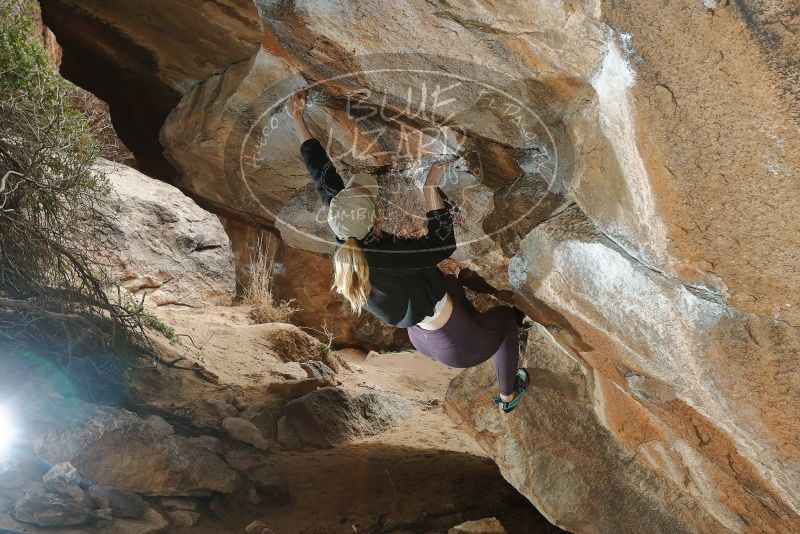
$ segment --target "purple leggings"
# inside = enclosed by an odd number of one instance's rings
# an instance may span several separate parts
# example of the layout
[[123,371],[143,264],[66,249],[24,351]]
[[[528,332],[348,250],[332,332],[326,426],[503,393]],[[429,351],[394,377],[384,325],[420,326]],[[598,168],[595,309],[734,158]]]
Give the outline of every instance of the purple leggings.
[[463,368],[475,366],[494,356],[494,366],[501,395],[510,395],[514,392],[518,367],[519,351],[518,331],[514,311],[510,306],[498,306],[480,314],[467,299],[463,289],[457,278],[451,275],[445,275],[447,291],[453,302],[452,315],[439,330],[426,330],[416,325],[407,329],[413,346],[422,353],[450,367]]

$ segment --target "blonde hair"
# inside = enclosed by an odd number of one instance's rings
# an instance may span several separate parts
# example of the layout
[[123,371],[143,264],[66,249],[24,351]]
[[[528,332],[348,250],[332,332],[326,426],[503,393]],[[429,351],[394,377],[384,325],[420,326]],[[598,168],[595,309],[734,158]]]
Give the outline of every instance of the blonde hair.
[[366,303],[371,290],[368,265],[363,251],[355,238],[351,237],[334,253],[334,282],[332,287],[350,303],[353,312],[360,316],[362,306]]

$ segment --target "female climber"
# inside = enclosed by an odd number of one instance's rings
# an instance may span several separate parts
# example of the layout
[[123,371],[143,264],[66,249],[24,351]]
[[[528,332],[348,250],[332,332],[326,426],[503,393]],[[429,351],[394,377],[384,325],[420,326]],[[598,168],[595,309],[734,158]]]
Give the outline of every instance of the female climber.
[[420,237],[401,237],[380,231],[376,226],[375,198],[378,185],[374,177],[368,174],[356,174],[345,184],[319,141],[312,135],[305,122],[306,91],[298,91],[289,97],[286,107],[301,141],[300,153],[322,201],[328,208],[328,222],[339,242],[334,257],[334,289],[346,299],[358,315],[363,307],[389,325],[407,329],[414,348],[450,367],[463,368],[478,365],[493,356],[500,396],[493,399],[507,413],[514,409],[529,384],[529,376],[525,369],[518,369],[519,348],[516,315],[511,307],[501,305],[480,314],[466,298],[463,288],[456,277],[443,274],[436,265],[452,255],[456,248],[452,215],[439,194],[438,185],[448,163],[435,163],[427,174],[422,190],[427,207],[427,235]]

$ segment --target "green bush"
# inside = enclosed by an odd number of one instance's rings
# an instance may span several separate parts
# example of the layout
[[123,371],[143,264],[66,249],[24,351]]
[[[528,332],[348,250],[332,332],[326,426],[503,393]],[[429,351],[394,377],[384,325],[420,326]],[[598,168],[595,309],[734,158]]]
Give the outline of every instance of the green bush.
[[104,292],[101,272],[94,261],[98,230],[103,221],[95,206],[109,188],[105,177],[94,171],[93,166],[101,150],[86,116],[69,102],[74,88],[56,72],[35,33],[30,4],[21,0],[10,2],[0,0],[0,163],[0,337],[17,340],[35,340],[49,345],[56,353],[64,345],[79,347],[100,340],[105,347],[142,329],[140,318],[126,310],[123,304],[112,302]]

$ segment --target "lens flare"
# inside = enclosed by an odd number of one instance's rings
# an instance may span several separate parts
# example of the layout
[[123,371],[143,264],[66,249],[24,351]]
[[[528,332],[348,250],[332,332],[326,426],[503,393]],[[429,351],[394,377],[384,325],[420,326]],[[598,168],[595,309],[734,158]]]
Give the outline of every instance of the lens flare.
[[5,456],[9,451],[17,435],[17,430],[14,424],[14,422],[8,411],[5,407],[0,407],[0,457]]

